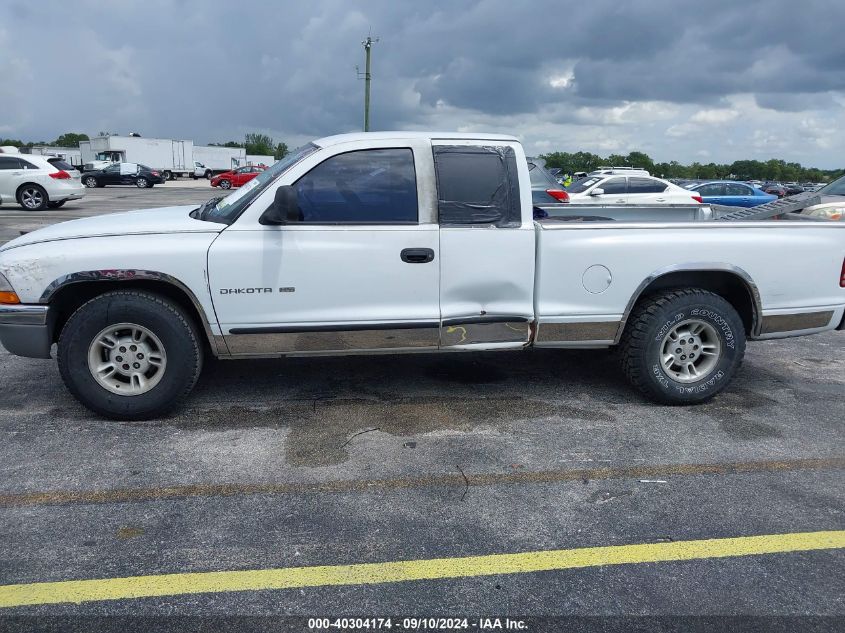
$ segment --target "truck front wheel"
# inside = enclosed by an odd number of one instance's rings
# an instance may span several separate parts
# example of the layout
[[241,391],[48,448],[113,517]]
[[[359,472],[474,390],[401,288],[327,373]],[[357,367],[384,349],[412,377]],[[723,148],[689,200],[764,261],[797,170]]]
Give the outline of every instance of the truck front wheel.
[[659,403],[678,405],[704,402],[719,393],[730,383],[741,364],[744,354],[746,341],[744,324],[734,307],[721,296],[703,289],[678,289],[647,297],[639,302],[630,316],[621,341],[622,368],[629,381],[648,398]]
[[62,378],[69,391],[84,405],[96,413],[112,419],[141,420],[159,417],[176,407],[188,394],[196,383],[202,367],[203,352],[198,333],[191,320],[180,307],[160,296],[142,291],[114,291],[89,300],[73,314],[64,326],[59,337],[57,359]]

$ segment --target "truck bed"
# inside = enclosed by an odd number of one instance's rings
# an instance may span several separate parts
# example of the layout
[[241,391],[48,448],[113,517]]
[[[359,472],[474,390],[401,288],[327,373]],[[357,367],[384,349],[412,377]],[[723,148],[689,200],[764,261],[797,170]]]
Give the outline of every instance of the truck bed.
[[821,196],[811,194],[799,195],[774,201],[766,204],[748,208],[720,205],[645,205],[627,204],[607,205],[585,204],[552,204],[535,206],[534,216],[536,221],[546,223],[579,222],[704,222],[712,221],[725,222],[770,220],[774,218],[802,221],[814,221],[829,222],[825,219],[802,216],[799,211],[822,202]]

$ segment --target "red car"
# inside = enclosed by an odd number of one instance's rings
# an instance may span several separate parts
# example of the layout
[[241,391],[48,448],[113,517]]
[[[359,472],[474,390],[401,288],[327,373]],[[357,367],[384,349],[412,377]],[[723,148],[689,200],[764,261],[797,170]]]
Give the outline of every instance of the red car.
[[210,182],[212,187],[219,187],[223,189],[230,189],[234,187],[240,187],[264,171],[265,167],[259,166],[245,166],[237,169],[228,171],[213,177]]

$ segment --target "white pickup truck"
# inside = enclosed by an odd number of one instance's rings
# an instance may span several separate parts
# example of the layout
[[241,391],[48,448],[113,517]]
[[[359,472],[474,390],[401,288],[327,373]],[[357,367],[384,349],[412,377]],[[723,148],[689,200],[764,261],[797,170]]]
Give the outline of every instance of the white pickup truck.
[[768,339],[843,329],[845,309],[845,223],[809,222],[629,221],[597,218],[534,219],[530,179],[523,149],[513,136],[406,133],[370,133],[328,137],[303,146],[234,193],[202,205],[154,209],[74,220],[29,233],[0,247],[0,341],[12,354],[49,359],[53,343],[62,377],[72,394],[93,411],[112,418],[140,419],[163,415],[192,390],[207,355],[227,359],[290,356],[619,346],[622,366],[630,381],[649,398],[668,405],[702,402],[724,389],[740,367],[747,339]]

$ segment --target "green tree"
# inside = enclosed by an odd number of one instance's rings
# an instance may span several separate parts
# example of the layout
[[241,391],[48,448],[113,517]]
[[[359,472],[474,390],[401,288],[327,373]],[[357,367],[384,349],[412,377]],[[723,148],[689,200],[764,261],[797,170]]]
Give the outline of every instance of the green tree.
[[625,158],[625,164],[634,167],[645,169],[650,172],[654,172],[655,165],[652,159],[645,153],[637,151],[632,151]]
[[249,133],[245,135],[245,141],[244,145],[246,149],[246,154],[261,155],[274,155],[274,142],[272,138],[266,134],[254,133]]
[[68,132],[59,136],[53,143],[55,146],[64,147],[79,147],[80,141],[85,141],[89,140],[89,136],[87,134],[81,133]]
[[236,141],[228,141],[223,143],[209,143],[209,146],[214,146],[232,148],[244,148],[244,143]]
[[283,142],[279,142],[276,146],[275,153],[274,151],[274,156],[276,160],[280,160],[286,156],[289,152],[288,146]]

